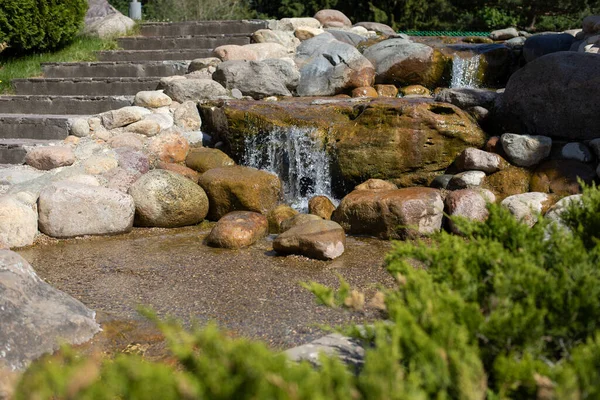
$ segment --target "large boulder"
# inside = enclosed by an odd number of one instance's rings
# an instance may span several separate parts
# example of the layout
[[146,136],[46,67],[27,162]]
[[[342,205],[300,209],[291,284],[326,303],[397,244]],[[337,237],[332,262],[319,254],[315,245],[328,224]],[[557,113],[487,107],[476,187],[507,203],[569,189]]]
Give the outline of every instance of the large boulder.
[[525,167],[529,167],[537,164],[550,155],[552,144],[552,139],[546,136],[534,135],[522,135],[510,133],[506,133],[501,136],[500,140],[504,151],[510,161],[517,166]]
[[211,148],[193,148],[188,154],[185,161],[186,166],[200,173],[203,173],[211,169],[216,168],[231,166],[235,165],[235,162],[226,154],[220,150]]
[[445,102],[453,104],[462,109],[467,109],[473,107],[480,106],[488,109],[493,107],[495,102],[500,95],[494,91],[486,89],[470,88],[448,88],[440,90],[435,96],[435,100],[438,101]]
[[508,164],[503,158],[497,154],[473,148],[467,148],[459,155],[455,162],[457,168],[461,171],[467,171],[471,170],[482,171],[489,174],[496,172],[509,166]]
[[530,62],[544,55],[562,51],[569,51],[570,47],[577,40],[574,36],[567,33],[545,33],[541,34],[533,35],[526,39],[523,49],[523,55],[526,61]]
[[32,244],[38,231],[38,217],[36,208],[24,203],[20,201],[16,195],[0,196],[0,241],[6,244],[9,248],[27,246]]
[[326,96],[333,95],[359,87],[369,86],[373,84],[375,73],[373,66],[354,46],[338,41],[329,33],[324,33],[305,41],[297,49],[296,63],[300,69],[301,78],[297,90],[299,96]]
[[142,176],[130,186],[129,193],[135,201],[135,226],[160,227],[170,228],[197,224],[202,221],[208,213],[208,199],[203,189],[195,183],[181,175],[171,171],[156,169]]
[[135,209],[134,201],[131,196],[116,190],[82,184],[74,182],[62,181],[52,184],[41,191],[38,202],[39,222],[39,230],[49,236],[59,238],[65,238],[86,235],[105,235],[123,233],[128,231],[132,228]]
[[597,128],[600,123],[600,113],[597,112],[600,105],[600,55],[572,52],[559,52],[543,56],[526,65],[511,76],[502,97],[502,112],[504,125],[508,131],[576,140],[595,139],[598,135]]
[[261,29],[253,32],[252,38],[255,43],[277,43],[281,45],[288,51],[294,52],[297,47],[300,43],[300,40],[294,36],[294,30],[281,30]]
[[248,167],[236,166],[213,168],[201,175],[199,183],[206,192],[210,201],[210,208],[208,214],[208,220],[218,220],[229,212],[238,210],[243,211],[253,211],[266,214],[277,205],[281,196],[281,182],[277,176],[267,172]]
[[220,84],[214,80],[204,79],[180,79],[176,80],[167,81],[164,93],[177,102],[182,103],[186,101],[192,101],[196,102],[200,100],[221,98],[229,95],[228,91]]
[[290,96],[292,95],[286,86],[280,75],[266,64],[259,61],[251,61],[235,60],[233,61],[226,61],[219,64],[216,71],[213,75],[213,79],[221,84],[228,89],[237,89],[241,91],[243,95],[250,96],[257,99],[272,96]]
[[207,243],[213,246],[222,248],[237,249],[249,246],[268,234],[269,228],[267,217],[259,213],[246,211],[234,211],[221,218],[213,228],[207,238]]
[[332,219],[337,222],[350,234],[363,234],[375,236],[385,239],[402,239],[435,233],[441,229],[444,205],[439,189],[415,187],[393,190],[360,190],[354,191],[344,197],[333,215]]
[[[457,217],[464,218],[473,221],[484,222],[488,217],[489,213],[486,204],[495,202],[495,196],[489,190],[481,189],[463,189],[449,192],[445,199],[445,203],[447,208],[447,212],[450,217]],[[461,233],[460,229],[452,218],[450,218],[449,223],[450,230],[455,233]]]
[[202,106],[203,114],[213,113],[213,118],[205,119],[215,121],[209,128],[227,143],[234,159],[242,159],[246,151],[246,145],[253,136],[265,134],[270,130],[297,126],[315,129],[311,133],[325,144],[336,144],[325,146],[331,156],[333,181],[336,191],[345,192],[370,178],[387,179],[400,186],[428,185],[430,180],[451,165],[457,155],[467,147],[482,147],[487,136],[465,112],[454,106],[429,100],[412,100],[384,97],[356,102],[349,100],[316,100],[296,98],[274,102],[257,102],[229,101],[219,109],[210,105]]
[[552,196],[544,193],[534,192],[529,192],[506,197],[501,203],[502,206],[508,209],[511,214],[518,220],[531,227],[538,221],[538,217],[547,211],[553,204],[555,200]]
[[324,9],[317,12],[314,16],[315,19],[319,21],[324,28],[348,28],[352,26],[352,23],[349,18],[340,11],[332,9]]
[[95,36],[105,39],[109,39],[124,35],[135,27],[135,21],[130,18],[125,16],[119,12],[117,12],[105,16],[105,17],[96,19],[85,26],[84,33],[88,35]]
[[541,163],[533,173],[530,184],[530,190],[535,192],[550,193],[562,196],[577,194],[581,192],[579,181],[580,179],[586,184],[591,184],[594,180],[596,176],[595,169],[588,164],[572,160],[552,160]]
[[318,220],[295,226],[281,234],[273,241],[273,248],[276,252],[286,254],[297,254],[316,259],[325,260],[329,260],[334,259],[342,255],[345,249],[345,233],[343,228],[338,224],[332,221],[322,220]]
[[95,313],[77,300],[51,286],[38,277],[31,265],[18,254],[9,250],[0,250],[0,318],[2,325],[0,332],[0,342],[2,346],[0,353],[0,371],[4,367],[10,370],[21,370],[26,368],[29,363],[44,354],[54,352],[63,344],[81,344],[92,338],[101,329],[95,320]]
[[370,31],[374,31],[381,34],[391,36],[395,36],[396,32],[389,26],[385,24],[374,22],[359,22],[353,25],[356,26],[360,26]]
[[376,72],[375,83],[395,84],[400,86],[418,84],[431,88],[436,87],[442,77],[445,66],[444,57],[438,50],[424,44],[414,43],[407,39],[401,38],[392,38],[378,43],[366,49],[363,55],[374,65]]

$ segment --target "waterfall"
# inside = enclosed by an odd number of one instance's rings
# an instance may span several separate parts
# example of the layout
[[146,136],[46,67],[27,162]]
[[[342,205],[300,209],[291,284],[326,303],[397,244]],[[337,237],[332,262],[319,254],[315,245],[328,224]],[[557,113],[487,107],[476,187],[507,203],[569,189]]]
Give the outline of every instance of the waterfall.
[[245,143],[245,153],[243,159],[243,163],[248,166],[278,174],[283,184],[285,202],[294,208],[305,212],[308,208],[308,200],[315,195],[324,195],[333,200],[331,192],[331,185],[330,162],[329,157],[322,143],[317,136],[315,129],[293,127],[291,128],[275,128],[265,135],[258,134],[247,137]]
[[452,76],[450,86],[452,88],[476,88],[479,86],[478,75],[480,64],[480,55],[476,55],[466,58],[462,58],[457,54],[453,54],[452,71]]

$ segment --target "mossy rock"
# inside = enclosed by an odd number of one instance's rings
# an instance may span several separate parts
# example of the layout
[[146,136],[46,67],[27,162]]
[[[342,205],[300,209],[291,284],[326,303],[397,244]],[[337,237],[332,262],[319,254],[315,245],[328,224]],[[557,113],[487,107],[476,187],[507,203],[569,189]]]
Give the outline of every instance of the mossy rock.
[[485,177],[482,186],[483,187],[492,191],[496,196],[498,203],[509,196],[529,192],[532,173],[530,170],[520,167],[512,166]]
[[411,186],[415,181],[411,175],[418,177],[416,181],[425,182],[447,168],[461,151],[468,147],[482,147],[486,139],[486,135],[469,115],[453,105],[435,102],[429,99],[409,99],[387,98],[367,99],[360,101],[305,98],[297,98],[276,102],[258,101],[254,102],[230,101],[219,109],[227,121],[226,127],[222,125],[217,134],[227,141],[234,159],[240,160],[244,154],[246,137],[267,134],[271,129],[296,126],[313,128],[331,155],[335,189],[337,193],[346,193],[355,186],[371,178],[387,179],[403,186]]

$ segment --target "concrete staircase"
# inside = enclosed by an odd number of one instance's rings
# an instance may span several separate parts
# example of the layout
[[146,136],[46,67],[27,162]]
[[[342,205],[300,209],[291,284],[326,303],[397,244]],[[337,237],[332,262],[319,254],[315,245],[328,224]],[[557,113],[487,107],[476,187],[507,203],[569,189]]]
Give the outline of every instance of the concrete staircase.
[[256,30],[266,28],[268,22],[257,20],[241,21],[200,21],[176,23],[148,23],[141,26],[141,36],[119,38],[118,42],[122,50],[98,52],[98,62],[63,63],[46,63],[42,65],[44,78],[16,79],[12,82],[16,95],[0,96],[0,164],[19,164],[23,162],[27,146],[42,145],[67,137],[71,119],[92,115],[132,104],[133,96],[139,91],[156,89],[162,77],[185,74],[192,59],[211,56],[213,48],[227,44],[248,45],[251,36]]

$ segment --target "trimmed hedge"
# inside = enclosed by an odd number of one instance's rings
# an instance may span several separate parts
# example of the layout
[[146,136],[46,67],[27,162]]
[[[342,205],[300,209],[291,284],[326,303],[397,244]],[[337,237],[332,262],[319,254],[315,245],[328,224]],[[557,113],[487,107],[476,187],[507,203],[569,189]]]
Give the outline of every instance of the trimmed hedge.
[[88,5],[86,0],[0,0],[0,43],[7,43],[11,53],[16,54],[54,50],[71,42],[82,26]]

